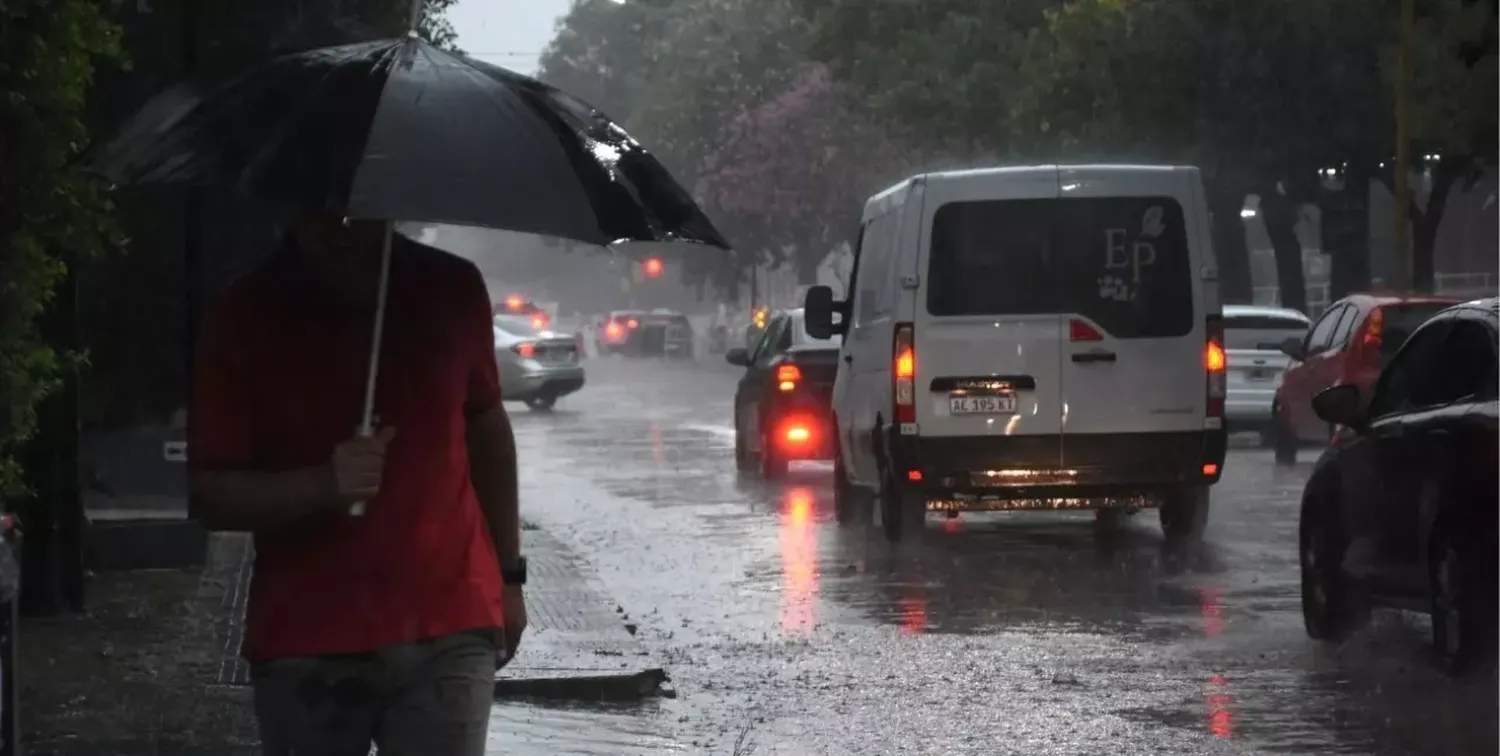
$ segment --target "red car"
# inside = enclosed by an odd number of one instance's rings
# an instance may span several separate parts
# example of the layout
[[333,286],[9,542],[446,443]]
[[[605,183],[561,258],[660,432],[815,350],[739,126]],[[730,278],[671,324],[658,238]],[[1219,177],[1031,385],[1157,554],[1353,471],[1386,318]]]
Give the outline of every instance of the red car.
[[1327,444],[1335,431],[1312,411],[1312,397],[1333,385],[1356,385],[1362,395],[1368,397],[1379,374],[1415,329],[1439,312],[1462,301],[1454,298],[1368,294],[1355,294],[1331,304],[1302,339],[1289,339],[1281,348],[1292,360],[1284,373],[1273,402],[1272,444],[1277,464],[1294,464],[1300,444]]

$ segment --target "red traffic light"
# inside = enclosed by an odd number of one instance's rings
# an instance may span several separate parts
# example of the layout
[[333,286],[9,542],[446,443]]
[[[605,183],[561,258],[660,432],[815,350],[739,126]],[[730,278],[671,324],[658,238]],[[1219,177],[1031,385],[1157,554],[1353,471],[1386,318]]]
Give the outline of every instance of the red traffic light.
[[644,274],[648,277],[653,278],[659,277],[662,273],[664,269],[664,265],[660,258],[651,257],[645,260],[642,264]]

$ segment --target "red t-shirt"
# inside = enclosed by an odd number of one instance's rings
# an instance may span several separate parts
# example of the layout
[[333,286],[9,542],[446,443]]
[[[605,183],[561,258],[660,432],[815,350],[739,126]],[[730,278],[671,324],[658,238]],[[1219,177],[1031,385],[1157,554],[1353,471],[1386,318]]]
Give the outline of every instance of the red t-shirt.
[[[253,660],[362,651],[473,629],[502,626],[501,581],[491,536],[470,480],[465,418],[494,408],[500,399],[489,300],[482,277],[473,263],[402,239],[394,253],[375,407],[380,423],[397,431],[388,449],[382,487],[362,518],[333,513],[255,536],[255,562],[247,609],[244,655]],[[189,456],[192,469],[289,470],[327,463],[336,444],[351,437],[360,423],[373,312],[341,301],[308,269],[295,250],[288,249],[226,291],[206,315],[196,353],[193,402],[189,415]]]

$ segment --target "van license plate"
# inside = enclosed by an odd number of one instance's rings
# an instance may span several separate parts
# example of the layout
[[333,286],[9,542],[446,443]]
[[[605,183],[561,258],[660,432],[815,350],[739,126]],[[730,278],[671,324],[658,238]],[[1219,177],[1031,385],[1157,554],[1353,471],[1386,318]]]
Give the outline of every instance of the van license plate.
[[973,415],[1014,414],[1016,410],[1016,397],[1012,393],[1002,395],[974,396],[950,396],[950,415]]
[[1247,379],[1250,381],[1269,381],[1275,378],[1275,371],[1267,368],[1256,368],[1248,371]]

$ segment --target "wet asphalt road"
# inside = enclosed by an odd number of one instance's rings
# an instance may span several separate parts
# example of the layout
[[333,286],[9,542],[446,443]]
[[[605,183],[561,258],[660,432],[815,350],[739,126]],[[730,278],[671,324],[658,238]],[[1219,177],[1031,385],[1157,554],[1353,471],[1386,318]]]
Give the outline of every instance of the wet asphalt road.
[[[828,465],[795,465],[784,484],[740,480],[733,470],[730,410],[735,374],[727,367],[602,359],[588,363],[588,386],[549,414],[513,410],[522,459],[524,516],[580,551],[601,575],[605,589],[638,621],[641,636],[673,678],[680,698],[630,710],[549,712],[547,730],[527,737],[557,753],[661,753],[675,739],[682,752],[732,754],[1422,754],[1496,754],[1496,679],[1459,683],[1441,678],[1426,658],[1426,622],[1410,615],[1379,615],[1370,629],[1338,649],[1308,641],[1301,627],[1295,551],[1296,508],[1307,465],[1284,471],[1258,448],[1234,450],[1216,489],[1205,551],[1187,566],[1165,557],[1154,512],[1141,513],[1111,538],[1097,538],[1089,514],[1017,513],[928,519],[929,538],[891,548],[873,529],[833,523]],[[497,709],[496,730],[533,718],[525,709]]]

